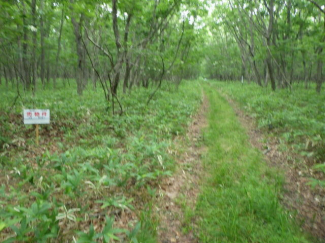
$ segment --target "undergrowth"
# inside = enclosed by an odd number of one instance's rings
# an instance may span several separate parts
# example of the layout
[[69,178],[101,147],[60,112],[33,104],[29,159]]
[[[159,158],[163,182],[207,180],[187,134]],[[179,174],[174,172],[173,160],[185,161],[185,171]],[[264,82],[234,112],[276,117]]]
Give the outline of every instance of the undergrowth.
[[[258,126],[277,138],[280,144],[280,148],[284,151],[289,151],[295,153],[304,158],[307,163],[313,165],[316,170],[325,173],[325,93],[317,94],[314,89],[305,89],[302,84],[295,84],[291,91],[286,89],[279,89],[273,92],[269,89],[260,87],[255,84],[246,84],[242,85],[237,82],[230,82],[226,83],[218,82],[214,82],[217,87],[233,99],[249,114],[257,120]],[[312,179],[311,185],[320,185],[325,187],[325,181],[317,180]]]
[[[200,101],[200,92],[197,92],[198,84],[194,82],[183,82],[177,92],[170,86],[164,85],[147,107],[146,102],[153,89],[136,88],[131,94],[120,95],[125,112],[121,115],[112,116],[109,105],[104,101],[101,90],[86,89],[82,98],[77,95],[74,86],[54,90],[50,87],[37,91],[35,97],[32,93],[21,91],[21,96],[14,102],[16,95],[15,89],[1,87],[0,92],[0,183],[0,242],[61,242],[65,241],[92,242],[118,240],[124,242],[155,242],[158,220],[152,211],[152,203],[155,196],[155,189],[162,178],[171,175],[175,166],[173,156],[173,138],[184,134],[191,115],[195,112]],[[34,139],[34,127],[30,125],[23,125],[22,112],[24,108],[50,109],[52,123],[40,126],[40,146],[36,146]]]

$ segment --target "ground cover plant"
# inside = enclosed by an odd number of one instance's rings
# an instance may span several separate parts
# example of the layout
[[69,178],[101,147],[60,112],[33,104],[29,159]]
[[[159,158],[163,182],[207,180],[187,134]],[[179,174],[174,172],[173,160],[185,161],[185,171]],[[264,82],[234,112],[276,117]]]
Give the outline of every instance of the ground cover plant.
[[[30,92],[21,92],[19,97],[15,100],[17,94],[14,88],[0,87],[1,96],[0,109],[1,114],[0,127],[1,140],[0,155],[1,184],[0,193],[0,240],[6,242],[61,242],[65,241],[90,242],[115,240],[125,242],[155,242],[158,219],[152,212],[152,200],[156,195],[157,184],[163,177],[171,175],[175,166],[172,154],[174,137],[184,133],[191,116],[196,110],[200,102],[199,84],[195,82],[185,82],[179,86],[178,91],[174,91],[174,86],[164,86],[155,95],[148,106],[147,99],[154,89],[148,88],[136,88],[132,93],[119,96],[124,109],[124,114],[113,116],[100,90],[86,89],[82,98],[76,94],[74,84],[53,91],[51,86],[34,95]],[[33,125],[23,125],[22,116],[22,108],[48,108],[51,112],[51,125],[40,125],[40,146],[35,145]]]
[[[270,0],[266,1],[238,0],[111,0],[107,1],[71,0],[0,0],[0,241],[13,242],[108,242],[112,241],[133,242],[150,242],[163,241],[158,225],[160,220],[170,227],[171,234],[166,234],[167,241],[174,242],[176,238],[171,233],[180,231],[157,211],[168,210],[168,214],[177,207],[172,195],[169,200],[162,200],[165,188],[174,189],[170,184],[163,185],[172,173],[178,175],[184,161],[190,157],[187,170],[196,168],[191,161],[202,162],[190,138],[197,138],[198,146],[205,141],[198,136],[187,136],[197,121],[193,120],[185,136],[186,128],[202,97],[202,107],[208,107],[201,85],[210,78],[224,81],[207,88],[214,114],[216,106],[221,105],[220,121],[234,122],[230,107],[224,105],[214,92],[217,88],[224,95],[236,100],[248,114],[256,118],[259,127],[270,135],[255,145],[268,157],[272,154],[270,166],[284,168],[286,181],[293,181],[290,192],[298,191],[295,198],[283,192],[283,203],[304,204],[301,221],[308,221],[311,229],[316,229],[317,237],[325,238],[325,187],[324,178],[325,162],[324,97],[322,88],[324,77],[324,0]],[[212,164],[208,172],[222,180],[204,188],[197,213],[188,209],[184,214],[206,216],[207,230],[197,233],[202,241],[282,241],[291,239],[304,241],[278,204],[280,179],[268,171],[261,184],[256,183],[266,168],[255,166],[261,160],[247,147],[240,148],[235,140],[233,146],[217,148],[223,141],[211,139],[216,134],[229,145],[233,136],[244,143],[242,131],[227,125],[231,132],[222,138],[223,132],[211,125],[209,146],[211,150],[207,164]],[[22,125],[22,108],[46,108],[51,110],[51,125],[40,126],[40,145],[35,144],[35,127]],[[205,197],[220,207],[225,211],[216,213],[204,201]],[[230,211],[237,202],[240,204],[237,215]],[[249,175],[248,179],[236,171],[236,166]],[[219,116],[212,116],[210,123],[219,123]],[[228,80],[241,80],[243,85],[236,85]],[[214,232],[209,224],[224,228]],[[191,204],[189,198],[188,194],[181,201]],[[186,79],[200,81],[182,83]],[[277,212],[275,217],[269,215],[270,211]],[[287,235],[283,231],[286,226],[290,231]],[[191,187],[191,181],[182,177]],[[169,202],[174,203],[173,207],[167,207]],[[269,227],[264,232],[261,225]],[[261,193],[261,202],[256,198]],[[289,183],[283,183],[286,190]],[[247,220],[241,217],[247,213]],[[229,219],[234,219],[229,227]]]
[[[315,170],[315,177],[310,179],[311,184],[314,186],[318,185],[325,186],[323,174],[325,171],[325,111],[325,94],[316,94],[313,88],[305,89],[303,84],[295,84],[291,90],[284,89],[273,92],[267,88],[261,88],[252,83],[243,85],[236,83],[230,82],[226,84],[216,83],[217,87],[225,93],[231,98],[237,101],[240,106],[249,114],[256,119],[259,127],[277,138],[280,144],[281,151],[289,151],[298,155],[295,159],[295,163],[302,163],[306,166],[311,167]],[[316,173],[318,171],[323,173]]]
[[204,89],[210,101],[209,126],[204,132],[208,153],[204,162],[205,172],[200,195],[197,202],[196,210],[190,215],[192,220],[196,220],[198,227],[197,232],[200,242],[311,242],[302,233],[293,220],[292,212],[287,211],[280,203],[280,197],[282,192],[283,174],[280,170],[271,168],[264,162],[262,153],[250,145],[246,132],[238,121],[234,111],[230,106],[225,98],[218,93],[217,88],[221,85],[210,85],[206,84]]

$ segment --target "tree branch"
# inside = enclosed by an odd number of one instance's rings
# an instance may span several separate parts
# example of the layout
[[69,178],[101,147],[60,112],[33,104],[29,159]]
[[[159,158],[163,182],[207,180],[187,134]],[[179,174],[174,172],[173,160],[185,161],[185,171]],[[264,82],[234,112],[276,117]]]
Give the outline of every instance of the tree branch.
[[88,34],[87,28],[84,25],[85,32],[88,40],[96,47],[106,55],[109,59],[112,67],[114,66],[113,57],[112,59],[112,54],[108,51],[104,50],[104,48],[102,47],[90,38]]
[[162,57],[163,56],[160,56],[162,63],[162,72],[160,78],[159,83],[156,89],[155,90],[150,96],[147,101],[146,105],[148,106],[149,103],[152,99],[158,90],[161,86],[163,77],[165,73],[165,66],[164,61]]
[[325,14],[325,10],[323,10],[321,6],[316,2],[312,0],[306,0],[310,2],[315,6],[324,14]]
[[104,83],[99,73],[95,67],[88,51],[88,49],[82,37],[81,39],[83,44],[86,51],[88,57],[91,63],[92,67],[97,75],[100,81],[103,91],[104,91],[105,98],[108,102],[108,98],[107,93],[105,88]]
[[270,12],[270,8],[267,3],[266,0],[263,0],[264,4],[268,11],[269,12]]
[[184,33],[185,23],[183,20],[182,29],[182,33],[178,43],[175,55],[173,60],[170,66],[167,70],[167,74],[168,72],[169,71],[170,71],[173,66],[175,62],[179,51],[180,45],[182,41]]

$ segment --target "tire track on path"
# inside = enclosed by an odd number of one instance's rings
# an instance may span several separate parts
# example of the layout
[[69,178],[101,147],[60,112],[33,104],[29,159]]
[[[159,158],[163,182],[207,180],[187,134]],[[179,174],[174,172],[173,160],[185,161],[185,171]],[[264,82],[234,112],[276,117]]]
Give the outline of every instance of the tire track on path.
[[[177,138],[180,141],[174,141],[181,149],[176,148],[174,151],[177,163],[177,168],[173,176],[165,179],[160,185],[157,212],[160,217],[160,225],[158,229],[158,242],[163,243],[194,243],[198,242],[194,235],[192,230],[186,234],[183,231],[185,218],[182,203],[186,204],[186,207],[194,211],[195,210],[196,200],[199,193],[199,182],[201,181],[202,171],[202,159],[207,149],[201,144],[204,139],[201,130],[208,126],[207,115],[209,104],[208,99],[204,94],[202,89],[202,102],[197,114],[193,118],[192,122],[188,129],[186,136]],[[194,222],[190,222],[191,228],[195,227]],[[185,148],[182,153],[176,152],[183,149],[184,146]]]

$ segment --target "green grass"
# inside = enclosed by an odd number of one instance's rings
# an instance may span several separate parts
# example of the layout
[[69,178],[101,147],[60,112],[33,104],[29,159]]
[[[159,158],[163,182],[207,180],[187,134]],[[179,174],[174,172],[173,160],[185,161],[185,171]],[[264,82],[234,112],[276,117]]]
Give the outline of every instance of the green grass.
[[[146,102],[154,87],[148,89],[135,88],[131,94],[119,95],[125,111],[123,115],[112,116],[109,105],[104,100],[101,90],[86,89],[82,98],[77,95],[74,82],[70,81],[71,85],[64,88],[59,83],[60,89],[54,90],[50,87],[37,91],[34,97],[31,92],[21,92],[21,96],[11,109],[16,96],[16,89],[0,87],[0,206],[0,240],[30,242],[47,242],[51,240],[56,242],[73,241],[73,236],[79,242],[94,242],[105,239],[122,238],[127,239],[131,242],[155,242],[158,220],[152,209],[152,202],[156,198],[155,189],[161,179],[172,174],[175,167],[175,160],[168,151],[173,148],[174,137],[183,135],[192,114],[194,114],[201,100],[197,82],[183,82],[177,92],[165,85],[157,93],[147,107]],[[23,126],[22,115],[22,108],[49,108],[51,113],[51,125],[40,125],[40,146],[36,146],[34,139],[35,133],[32,125]],[[125,224],[125,217],[129,219]]]
[[233,110],[225,99],[218,94],[216,85],[205,84],[204,88],[210,102],[209,126],[205,132],[208,149],[208,153],[204,163],[207,179],[204,181],[193,218],[197,220],[199,230],[196,232],[201,242],[264,242],[277,242],[309,242],[295,225],[292,215],[281,206],[279,199],[283,182],[283,175],[280,171],[267,167],[260,152],[249,144],[247,134],[238,121]]
[[[325,104],[325,93],[316,94],[314,87],[306,90],[302,84],[295,84],[291,91],[284,89],[280,89],[273,93],[270,89],[258,87],[255,83],[242,85],[237,82],[226,83],[222,82],[215,82],[215,85],[224,93],[228,95],[238,103],[247,113],[256,118],[259,127],[267,132],[271,135],[276,137],[280,144],[280,148],[285,151],[289,151],[296,154],[303,159],[298,159],[302,162],[308,161],[308,164],[314,164],[316,169],[325,173]],[[325,186],[325,182],[312,179],[312,184]]]
[[[241,85],[235,82],[226,84],[217,81],[216,85],[224,92],[234,99],[250,114],[257,119],[259,127],[267,129],[277,135],[286,143],[291,147],[300,151],[304,155],[305,145],[307,140],[313,142],[314,147],[318,148],[322,147],[325,136],[325,94],[316,94],[314,89],[305,90],[301,84],[294,85],[292,91],[284,89],[280,89],[275,92],[265,88],[262,88],[254,84]],[[320,161],[325,160],[325,154],[322,154],[321,151],[312,151],[315,153],[309,155]]]

